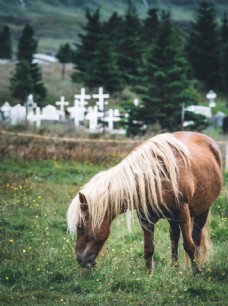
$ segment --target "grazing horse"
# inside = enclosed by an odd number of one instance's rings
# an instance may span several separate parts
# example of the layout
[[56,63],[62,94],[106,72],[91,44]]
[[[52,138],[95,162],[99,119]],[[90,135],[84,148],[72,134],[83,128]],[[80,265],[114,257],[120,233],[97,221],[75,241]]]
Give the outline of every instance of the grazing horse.
[[166,133],[153,137],[134,150],[117,165],[94,176],[80,191],[73,200],[67,211],[68,229],[71,234],[77,234],[76,252],[77,260],[82,267],[94,267],[96,258],[109,235],[112,220],[121,213],[136,210],[144,235],[144,254],[146,262],[146,268],[150,272],[152,268],[152,259],[154,251],[154,227],[159,218],[166,218],[170,225],[170,233],[172,256],[172,263],[175,267],[178,262],[178,243],[181,231],[183,238],[183,246],[192,263],[193,272],[200,272],[200,264],[205,261],[208,247],[208,229],[206,225],[210,207],[221,191],[223,179],[221,168],[221,155],[218,147],[212,139],[205,135],[193,132],[177,132],[172,134]]

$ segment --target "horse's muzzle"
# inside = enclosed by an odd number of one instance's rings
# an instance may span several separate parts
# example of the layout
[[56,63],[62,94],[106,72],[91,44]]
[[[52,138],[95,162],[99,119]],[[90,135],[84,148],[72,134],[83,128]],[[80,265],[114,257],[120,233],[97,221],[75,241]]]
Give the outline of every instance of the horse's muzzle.
[[96,265],[96,260],[95,262],[96,256],[96,255],[92,253],[88,253],[84,255],[77,255],[77,260],[81,267],[85,267],[88,268],[92,267]]

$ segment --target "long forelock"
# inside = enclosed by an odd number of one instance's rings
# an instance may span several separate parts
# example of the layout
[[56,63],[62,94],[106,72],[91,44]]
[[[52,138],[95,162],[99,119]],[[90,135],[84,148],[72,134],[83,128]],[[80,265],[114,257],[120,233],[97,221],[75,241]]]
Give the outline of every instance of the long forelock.
[[[176,151],[187,165],[190,158],[189,152],[186,146],[169,133],[165,133],[154,137],[143,144],[133,151],[117,165],[108,170],[101,172],[96,175],[80,190],[86,197],[93,230],[100,226],[108,211],[116,216],[121,213],[124,205],[125,210],[130,211],[137,210],[140,215],[141,211],[148,220],[149,216],[148,206],[150,205],[153,210],[162,213],[161,208],[161,203],[165,207],[162,195],[162,187],[163,181],[169,182],[174,195],[177,201],[179,197],[178,170],[178,163],[175,154]],[[76,195],[71,204],[68,211],[68,228],[70,233],[74,234],[76,230],[76,225],[84,221],[83,215],[80,208],[80,204],[78,195]]]

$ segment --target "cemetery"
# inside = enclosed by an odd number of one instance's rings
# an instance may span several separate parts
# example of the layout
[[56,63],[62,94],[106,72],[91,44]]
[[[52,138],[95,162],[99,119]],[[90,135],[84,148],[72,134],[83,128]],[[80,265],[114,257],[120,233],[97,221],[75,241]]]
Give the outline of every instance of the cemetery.
[[[30,124],[35,124],[36,128],[40,128],[43,122],[55,123],[58,122],[64,124],[73,124],[76,128],[80,126],[85,126],[90,133],[101,133],[105,131],[111,133],[116,133],[123,134],[126,132],[120,128],[116,128],[118,122],[119,122],[128,114],[120,114],[119,109],[113,109],[108,107],[108,102],[109,94],[105,94],[102,87],[100,87],[97,94],[90,95],[85,93],[85,88],[81,88],[80,94],[75,94],[73,107],[72,105],[71,107],[69,101],[65,101],[65,97],[61,96],[59,101],[56,101],[55,105],[47,105],[41,109],[33,99],[33,95],[29,94],[27,101],[24,105],[18,104],[12,107],[7,101],[0,107],[1,121],[14,125],[27,122]],[[92,98],[95,101],[93,106],[89,106],[89,102]]]
[[[126,132],[122,125],[117,123],[124,122],[128,116],[128,113],[120,113],[119,109],[109,108],[108,101],[110,95],[105,93],[102,87],[99,86],[98,93],[93,95],[87,94],[85,88],[81,88],[80,93],[74,95],[74,102],[72,103],[66,101],[64,96],[61,96],[59,100],[55,102],[55,106],[50,104],[46,105],[41,109],[34,100],[32,94],[29,95],[24,105],[18,104],[11,106],[9,102],[5,102],[0,108],[0,122],[14,125],[27,123],[35,126],[38,130],[43,123],[55,124],[53,123],[69,124],[73,125],[76,129],[81,126],[89,133],[94,133],[125,134]],[[212,108],[216,106],[214,95],[211,99],[210,93],[206,96],[209,101],[209,106],[191,105],[186,107],[182,106],[183,118],[185,112],[191,112],[205,116],[205,120],[209,121],[211,126],[223,129],[224,134],[228,134],[227,119],[224,113],[219,111],[212,117]],[[192,121],[184,121],[182,126],[188,127],[195,122]],[[140,102],[136,97],[132,103],[137,107],[139,107]]]

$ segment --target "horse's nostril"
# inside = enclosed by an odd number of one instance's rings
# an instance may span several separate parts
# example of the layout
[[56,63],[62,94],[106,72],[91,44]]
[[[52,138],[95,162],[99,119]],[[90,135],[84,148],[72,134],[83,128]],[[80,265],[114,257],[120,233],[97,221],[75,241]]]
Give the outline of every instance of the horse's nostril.
[[95,266],[96,263],[95,260],[96,257],[95,254],[90,254],[92,253],[88,254],[87,254],[83,256],[81,255],[77,255],[77,260],[81,267],[91,267]]

